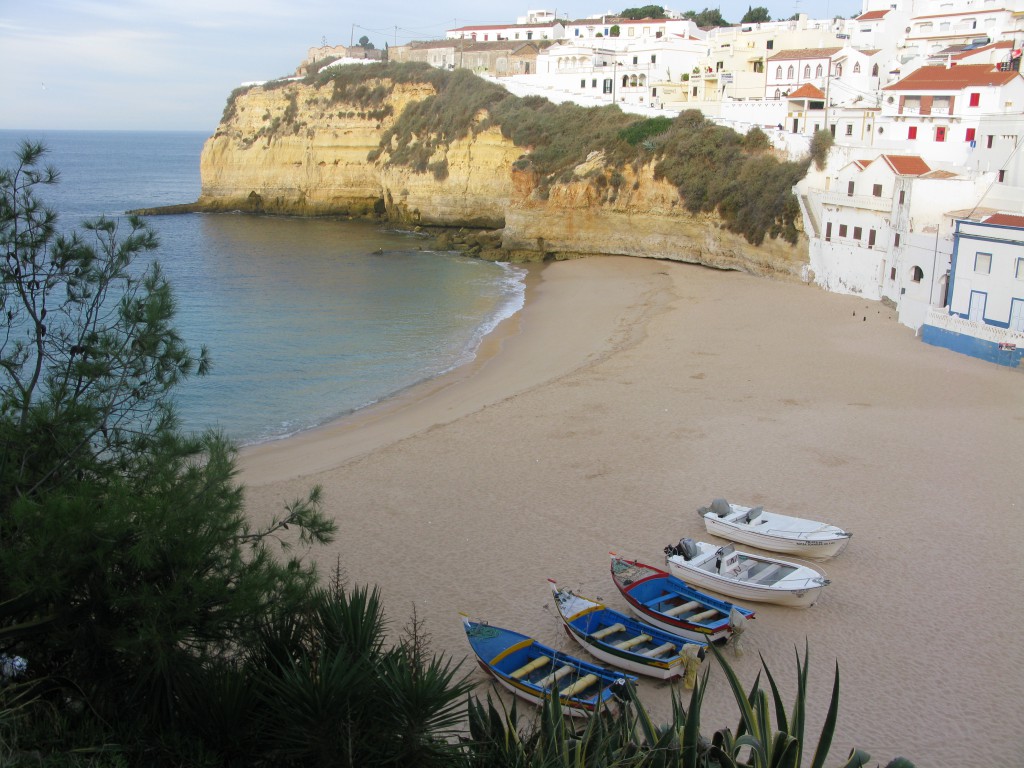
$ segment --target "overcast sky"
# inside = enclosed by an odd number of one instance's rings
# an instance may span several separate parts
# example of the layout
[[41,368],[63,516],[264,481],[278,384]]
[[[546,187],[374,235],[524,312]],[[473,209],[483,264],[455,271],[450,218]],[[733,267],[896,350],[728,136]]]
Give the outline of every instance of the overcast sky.
[[[436,0],[429,2],[326,0],[0,0],[0,129],[53,129],[195,130],[213,133],[230,92],[241,83],[292,74],[311,46],[347,44],[365,35],[378,47],[443,37],[445,29],[469,24],[512,23],[529,8],[549,8],[563,18],[576,18],[648,4],[639,1],[618,7],[605,7],[575,0],[559,6],[466,0]],[[773,0],[766,4],[773,18],[786,18],[799,11],[816,18],[859,13],[861,0]],[[727,21],[738,22],[751,3],[725,0],[718,6]],[[704,9],[704,4],[665,6],[679,11]]]

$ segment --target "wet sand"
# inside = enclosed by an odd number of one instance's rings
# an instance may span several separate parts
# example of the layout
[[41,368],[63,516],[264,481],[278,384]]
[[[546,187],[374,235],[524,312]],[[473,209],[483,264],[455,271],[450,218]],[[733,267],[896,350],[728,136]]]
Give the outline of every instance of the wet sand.
[[[326,511],[338,520],[337,542],[314,553],[326,573],[339,558],[349,583],[379,584],[394,631],[402,630],[415,607],[434,649],[462,659],[469,652],[458,616],[459,610],[574,652],[552,606],[546,578],[626,610],[608,575],[608,551],[661,566],[664,546],[684,536],[709,539],[695,510],[716,497],[830,522],[855,532],[848,550],[823,565],[833,582],[807,611],[759,604],[734,665],[745,686],[751,686],[763,656],[790,704],[795,686],[795,652],[810,643],[808,760],[827,709],[836,661],[841,673],[839,725],[827,765],[838,764],[855,745],[882,765],[901,754],[921,766],[1016,765],[1023,745],[1018,710],[1024,630],[1023,522],[1024,375],[923,344],[881,304],[789,284],[680,264],[617,257],[555,263],[532,271],[525,309],[493,333],[475,364],[358,416],[300,436],[243,451],[240,468],[251,514],[264,517],[319,483]],[[712,674],[701,721],[704,734],[736,725],[739,716],[721,671],[708,662]],[[671,686],[644,681],[640,694],[657,721],[670,713]],[[469,660],[462,668],[486,688],[487,678]]]

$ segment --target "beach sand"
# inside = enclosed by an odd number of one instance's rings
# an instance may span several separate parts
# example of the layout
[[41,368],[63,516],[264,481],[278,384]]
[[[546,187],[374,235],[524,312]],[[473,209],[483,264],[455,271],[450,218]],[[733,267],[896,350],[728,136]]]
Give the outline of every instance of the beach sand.
[[[494,332],[475,363],[362,414],[297,437],[244,450],[239,464],[251,515],[265,517],[319,483],[326,511],[338,521],[337,540],[313,554],[327,573],[339,558],[349,584],[377,584],[395,633],[408,624],[414,606],[434,649],[461,659],[469,653],[458,611],[584,655],[562,631],[545,579],[626,610],[608,575],[609,550],[661,567],[664,546],[686,536],[709,539],[695,510],[716,497],[834,523],[855,533],[847,551],[822,565],[833,582],[807,611],[759,604],[738,657],[729,656],[745,687],[752,685],[764,656],[790,707],[795,686],[795,653],[810,647],[809,706],[805,759],[809,759],[829,703],[836,662],[841,674],[839,722],[828,766],[841,762],[855,745],[882,765],[902,754],[920,766],[1020,765],[1024,574],[1021,559],[1024,501],[1024,378],[1020,373],[926,345],[879,303],[791,284],[682,264],[623,258],[595,258],[546,265],[531,272],[525,309]],[[702,715],[703,733],[737,725],[739,715],[722,672],[709,660],[711,675]],[[671,686],[644,681],[640,696],[658,721],[670,715]],[[489,691],[486,676],[468,659],[462,668]]]

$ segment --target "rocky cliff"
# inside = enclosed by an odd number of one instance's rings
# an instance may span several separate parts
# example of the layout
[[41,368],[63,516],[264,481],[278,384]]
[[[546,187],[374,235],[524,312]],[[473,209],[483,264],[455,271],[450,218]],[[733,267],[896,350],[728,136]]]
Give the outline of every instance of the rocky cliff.
[[[217,131],[206,143],[201,157],[202,194],[194,208],[209,211],[241,210],[268,213],[378,217],[410,225],[464,228],[488,234],[456,237],[456,241],[475,243],[474,251],[487,258],[530,260],[609,254],[678,260],[799,280],[808,261],[806,240],[801,235],[796,245],[768,238],[758,247],[724,228],[715,214],[690,214],[673,184],[655,179],[652,165],[636,165],[605,172],[603,155],[598,151],[555,183],[541,184],[541,178],[521,159],[528,150],[514,144],[488,123],[485,109],[474,116],[478,129],[459,139],[431,146],[429,163],[418,169],[388,161],[397,144],[380,145],[404,110],[435,93],[430,83],[369,80],[340,99],[337,87],[298,81],[245,89],[233,94]],[[595,175],[612,182],[594,184]]]

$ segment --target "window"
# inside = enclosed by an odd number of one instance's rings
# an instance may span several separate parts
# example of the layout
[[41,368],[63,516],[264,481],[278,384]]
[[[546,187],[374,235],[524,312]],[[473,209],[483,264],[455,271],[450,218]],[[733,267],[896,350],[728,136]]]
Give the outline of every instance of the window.
[[804,68],[803,77],[806,79],[810,78],[811,69],[809,64],[807,64]]
[[846,129],[845,134],[847,136],[852,136],[853,134],[853,124],[851,123],[846,125]]
[[791,64],[788,68],[787,73],[787,79],[792,80],[794,77],[794,68]]
[[975,107],[979,106],[980,102],[980,93],[974,92],[969,94],[969,107]]
[[879,74],[879,68],[878,63],[874,64],[872,68],[871,75],[873,77],[877,77]]
[[917,137],[917,126],[908,126],[908,134],[907,136],[908,140],[915,140]]
[[839,78],[842,74],[842,64],[840,63],[836,64],[835,71],[835,76]]
[[976,128],[967,128],[965,134],[965,141],[971,142],[975,141],[976,132]]
[[656,63],[656,54],[652,54],[651,57],[651,63]]
[[778,101],[781,97],[781,93],[780,89],[776,88],[774,98]]
[[603,79],[603,93],[608,94],[612,93],[612,87],[613,83],[612,79]]
[[1020,258],[1017,258],[1016,262],[1015,275],[1016,279],[1024,280],[1024,257]]
[[847,235],[847,225],[843,224],[842,223],[839,227],[839,236],[842,237],[846,237]]
[[632,58],[632,62],[634,65],[638,64],[638,58],[639,57],[635,56]]
[[766,49],[769,50],[773,50],[774,45],[774,41],[772,40],[767,40],[766,43]]
[[853,71],[854,74],[858,74],[861,72],[860,63],[856,62],[854,66]]
[[896,278],[896,268],[892,267],[890,271],[890,280],[895,280]]
[[874,184],[872,188],[872,195],[876,197],[882,197],[882,184]]
[[893,242],[894,247],[898,247],[900,246],[901,238],[900,233],[896,233],[894,237],[894,244]]
[[586,81],[585,79],[581,79],[581,83],[580,85],[581,89],[584,89],[586,86]]
[[934,136],[936,142],[944,142],[946,137],[946,128],[943,126],[935,126],[935,132]]
[[868,247],[873,248],[875,244],[876,240],[876,229],[870,229],[868,239]]
[[975,257],[974,272],[980,274],[990,274],[991,270],[991,254],[989,253],[977,252]]
[[[826,222],[825,239],[826,243],[831,240],[832,228],[832,222]],[[1018,271],[1020,271],[1021,262],[1024,262],[1024,259],[1018,259]]]
[[998,182],[1002,183],[1003,182],[1005,181],[1005,175],[1006,171],[1004,169],[1000,169],[998,172]]
[[782,69],[781,65],[777,67],[776,72],[776,78],[777,80],[782,79]]
[[987,135],[986,146],[986,148],[990,149],[993,147],[994,135]]
[[597,86],[597,80],[595,77],[593,80],[592,78],[591,86],[592,88],[596,88]]
[[904,205],[905,203],[905,196],[906,198],[905,190],[900,190],[899,195],[898,202],[899,200],[899,205]]
[[915,265],[911,271],[911,280],[916,283],[920,283],[924,276],[923,270],[920,267]]
[[862,236],[862,228],[856,225],[853,229],[853,238],[859,241]]
[[853,181],[849,181],[848,184],[847,192],[848,196],[852,196],[854,194],[855,186],[855,182]]

